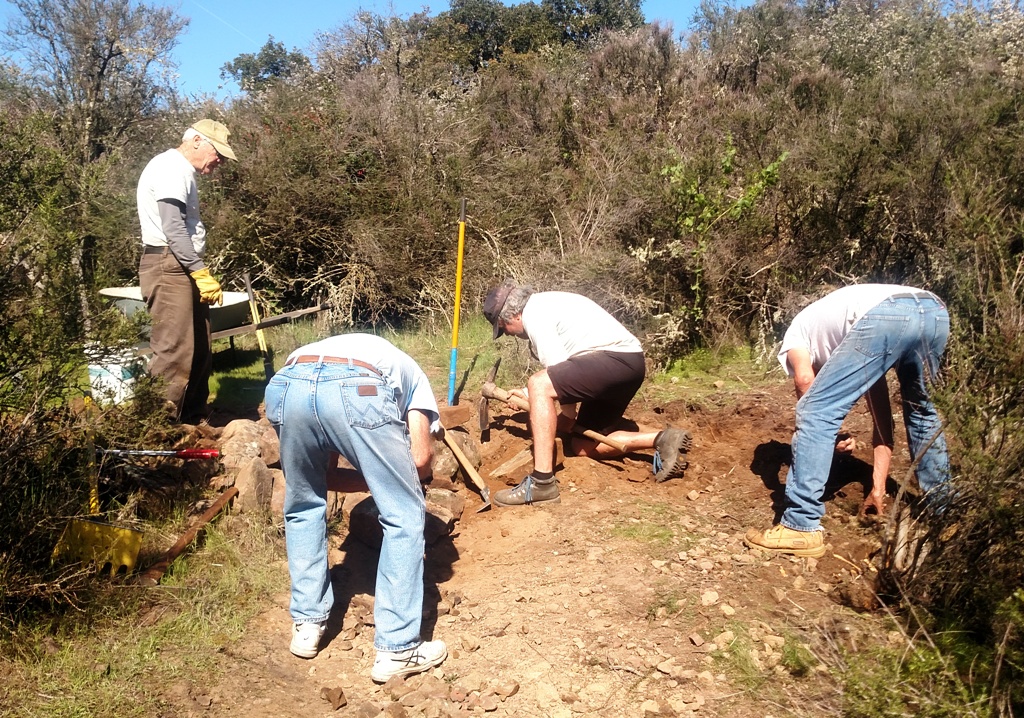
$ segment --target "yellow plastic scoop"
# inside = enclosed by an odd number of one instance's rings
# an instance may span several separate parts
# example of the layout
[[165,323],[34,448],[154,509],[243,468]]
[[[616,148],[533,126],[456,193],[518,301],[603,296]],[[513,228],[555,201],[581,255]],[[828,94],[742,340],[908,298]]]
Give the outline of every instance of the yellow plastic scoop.
[[129,574],[134,570],[142,542],[143,532],[135,529],[112,525],[100,518],[99,503],[98,476],[95,466],[89,465],[90,478],[89,517],[71,519],[65,528],[53,551],[51,562],[93,564],[99,573],[109,572],[112,577],[122,572]]

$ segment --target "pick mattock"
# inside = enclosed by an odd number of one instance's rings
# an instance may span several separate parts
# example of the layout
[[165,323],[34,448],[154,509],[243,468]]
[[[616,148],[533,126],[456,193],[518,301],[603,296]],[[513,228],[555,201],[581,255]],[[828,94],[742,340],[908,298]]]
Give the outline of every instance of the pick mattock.
[[449,432],[442,427],[443,439],[444,442],[452,452],[459,464],[480,492],[484,503],[476,512],[482,512],[491,508],[490,491],[480,475],[470,461],[456,441],[450,436]]
[[[529,412],[529,403],[526,399],[508,392],[490,382],[485,382],[481,388],[481,396],[487,399],[493,399],[512,404],[522,410]],[[625,454],[629,451],[624,444],[597,432],[575,424],[571,427],[572,432],[597,442],[605,444]]]
[[[479,426],[482,441],[488,441],[490,427],[488,397],[481,394],[477,407],[478,411]],[[489,385],[493,387],[501,360],[500,356],[490,370],[484,383],[485,386]]]

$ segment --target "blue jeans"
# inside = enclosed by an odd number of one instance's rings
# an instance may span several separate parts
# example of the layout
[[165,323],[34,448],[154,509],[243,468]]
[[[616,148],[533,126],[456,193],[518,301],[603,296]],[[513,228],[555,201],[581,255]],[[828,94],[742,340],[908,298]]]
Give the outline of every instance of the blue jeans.
[[936,377],[949,335],[949,316],[942,303],[932,298],[888,298],[867,313],[855,324],[817,374],[809,389],[796,405],[796,427],[792,443],[793,460],[788,474],[785,492],[785,509],[780,523],[797,531],[818,531],[825,510],[822,498],[832,462],[837,435],[847,414],[872,385],[894,367],[898,378],[911,458],[917,460],[916,473],[921,489],[936,498],[945,490],[949,475],[948,453],[938,414],[928,395],[928,382]]
[[302,363],[283,368],[271,379],[266,391],[266,415],[280,437],[281,464],[286,478],[284,509],[288,563],[291,580],[290,614],[295,623],[326,621],[333,604],[327,553],[326,468],[331,450],[342,454],[364,476],[379,512],[384,539],[378,561],[375,608],[375,648],[395,652],[419,645],[423,597],[425,499],[411,452],[406,424],[395,400],[394,392],[381,377],[361,368],[339,363]]

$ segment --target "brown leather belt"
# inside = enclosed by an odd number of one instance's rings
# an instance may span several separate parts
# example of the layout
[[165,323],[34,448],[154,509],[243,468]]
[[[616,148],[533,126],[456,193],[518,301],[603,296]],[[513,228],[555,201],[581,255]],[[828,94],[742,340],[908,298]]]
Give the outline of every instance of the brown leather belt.
[[300,355],[285,362],[286,367],[294,364],[305,363],[338,363],[347,364],[368,370],[383,378],[382,374],[377,368],[370,364],[357,359],[346,358],[330,356],[312,355]]
[[145,254],[163,254],[169,251],[169,247],[163,246],[144,245],[143,252]]

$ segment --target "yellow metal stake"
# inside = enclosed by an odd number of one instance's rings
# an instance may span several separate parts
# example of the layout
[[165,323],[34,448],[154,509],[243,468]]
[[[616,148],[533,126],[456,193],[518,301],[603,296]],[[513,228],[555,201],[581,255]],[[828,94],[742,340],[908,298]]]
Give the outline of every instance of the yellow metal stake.
[[[263,329],[257,328],[256,333],[264,364],[265,376],[268,381],[274,376],[274,372],[273,360],[268,348]],[[243,276],[246,288],[254,326],[258,327],[260,320],[258,309],[251,284],[249,272],[245,272]]]
[[455,293],[453,319],[453,330],[450,363],[448,401],[449,406],[453,405],[455,392],[458,339],[461,297],[461,286],[462,282],[466,208],[466,199],[462,198],[460,208]]

